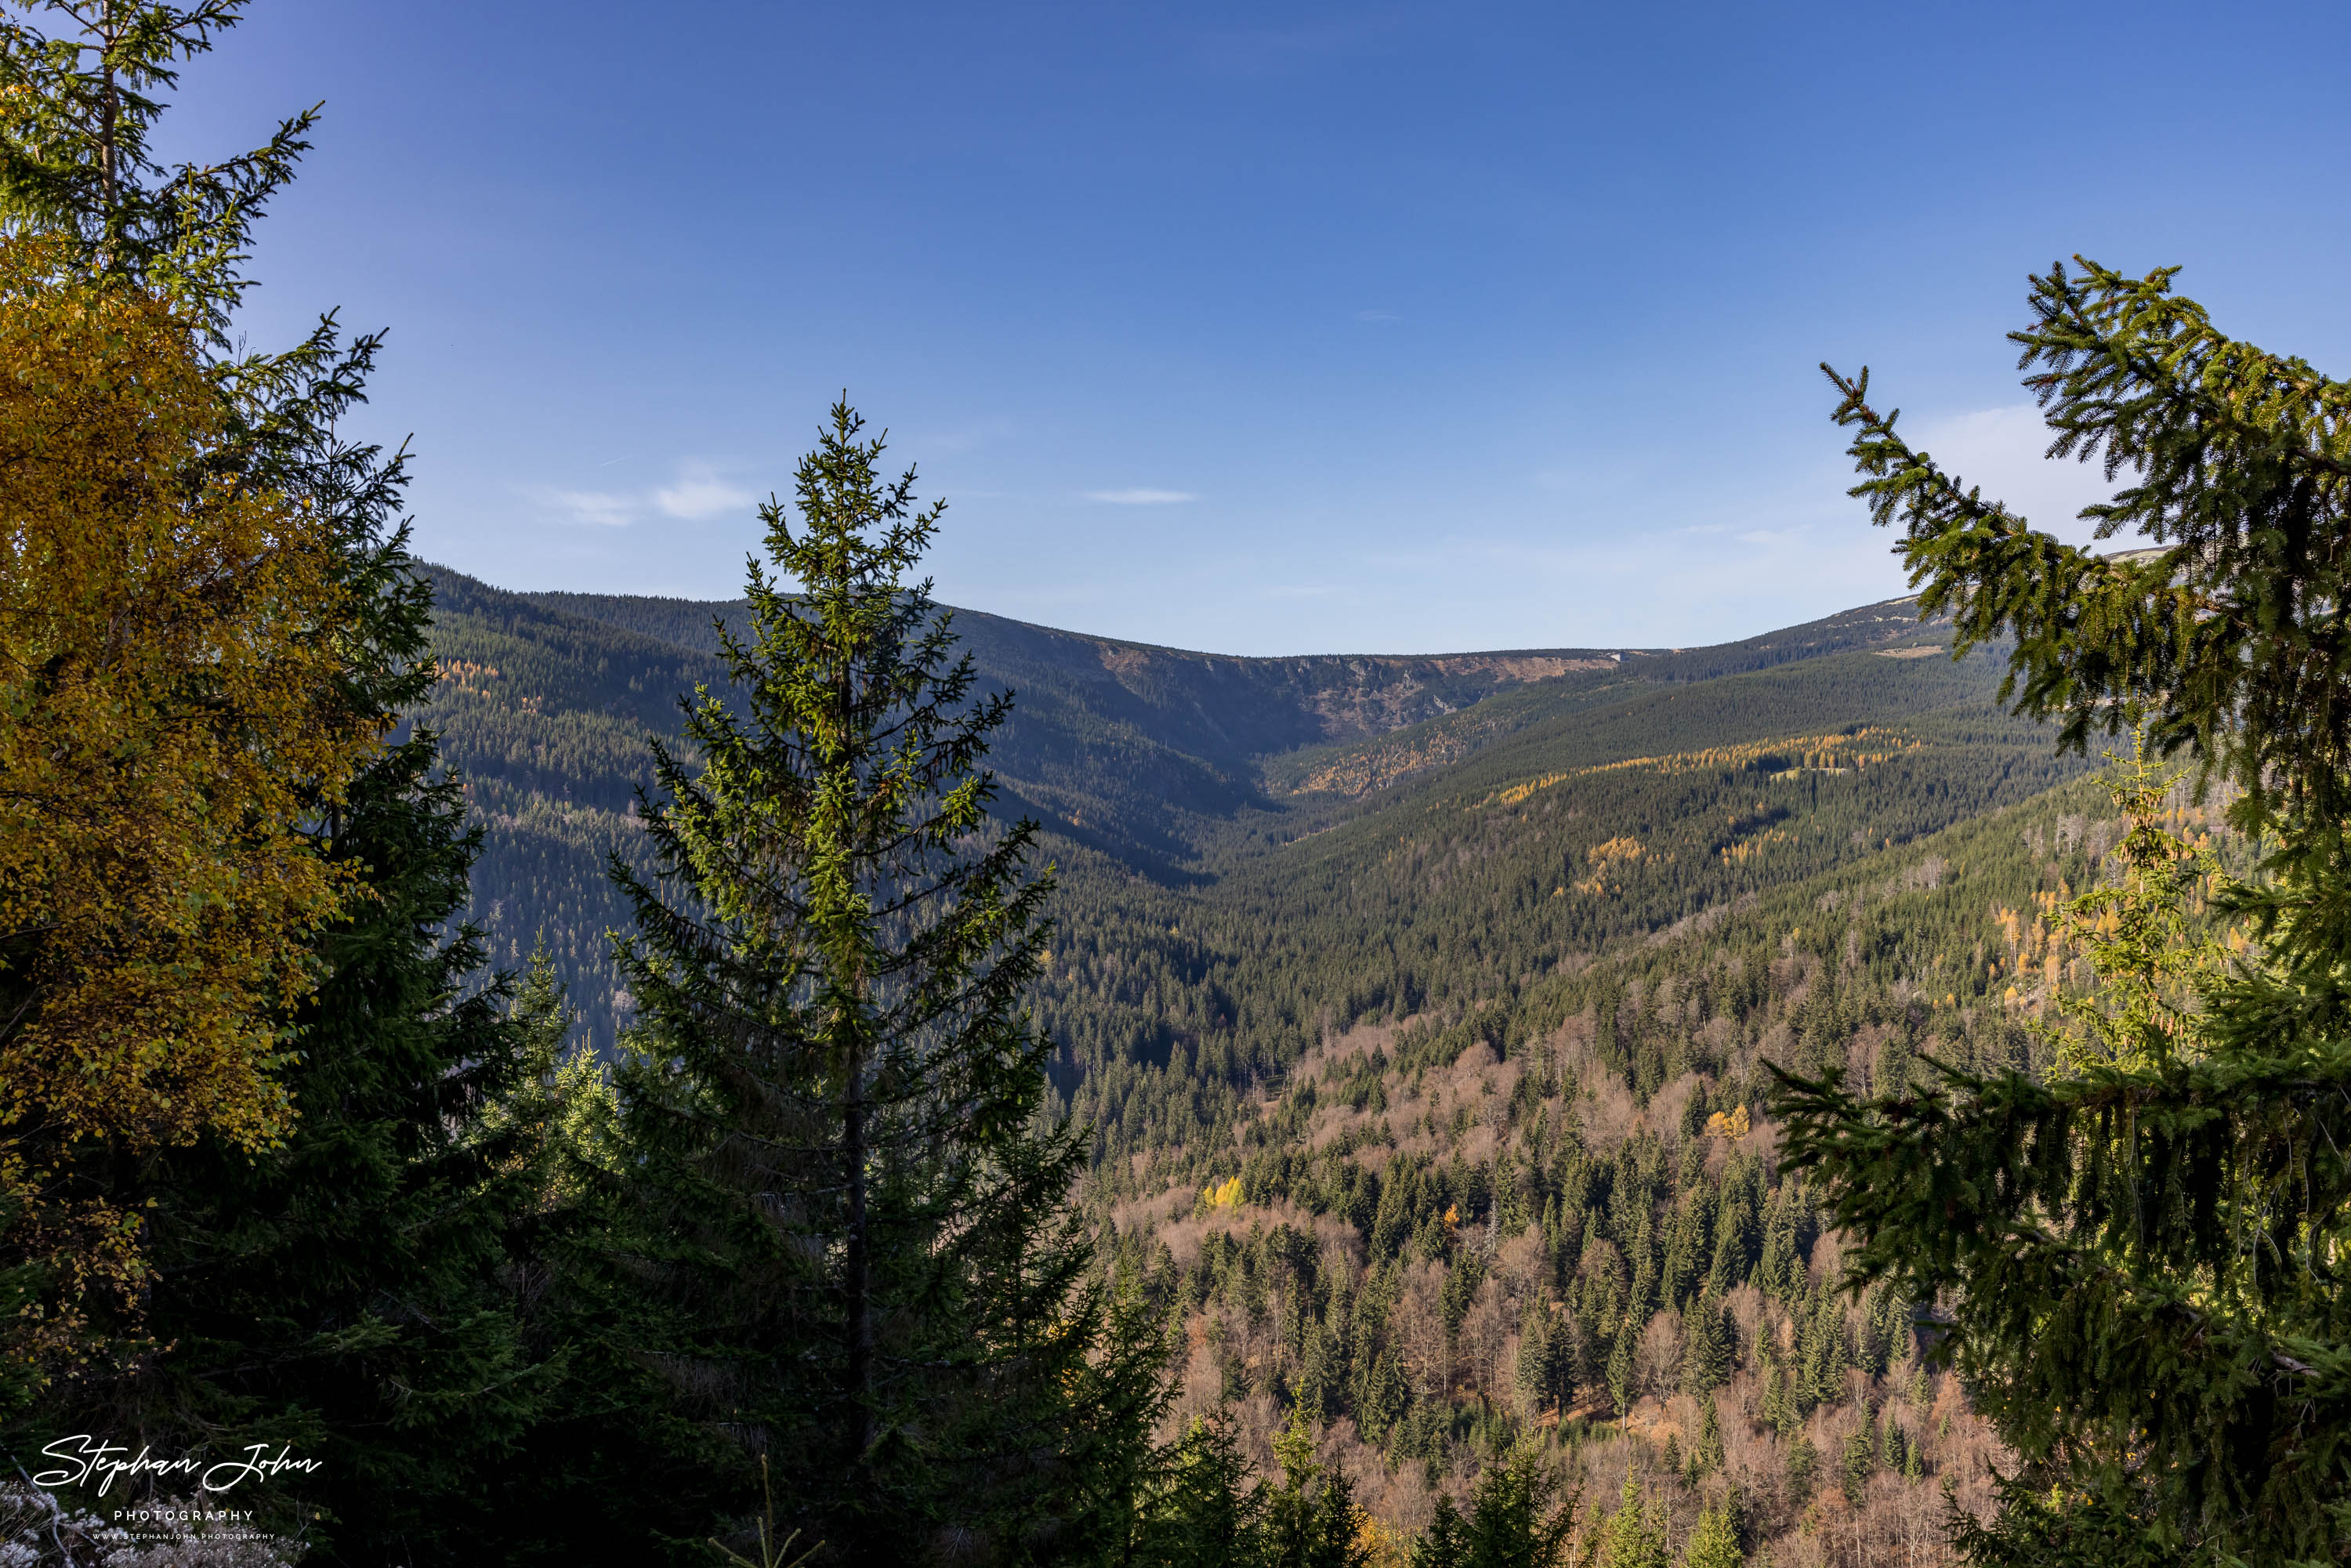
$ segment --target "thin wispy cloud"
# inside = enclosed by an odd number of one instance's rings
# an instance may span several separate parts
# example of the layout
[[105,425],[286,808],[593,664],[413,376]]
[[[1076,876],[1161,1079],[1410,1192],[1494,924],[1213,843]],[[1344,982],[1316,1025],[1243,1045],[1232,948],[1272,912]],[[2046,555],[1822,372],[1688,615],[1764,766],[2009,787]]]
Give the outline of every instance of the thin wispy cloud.
[[640,505],[631,497],[605,492],[571,490],[551,486],[537,486],[523,487],[523,493],[541,507],[560,516],[564,520],[580,525],[605,528],[623,527],[636,520]]
[[1085,498],[1096,502],[1123,506],[1148,506],[1189,503],[1198,497],[1193,493],[1155,488],[1125,488],[1085,492]]
[[677,483],[653,490],[653,502],[664,515],[682,520],[701,521],[729,512],[748,511],[758,501],[753,494],[724,481],[708,464],[692,463],[682,465]]
[[1396,312],[1391,310],[1373,308],[1357,311],[1355,318],[1359,322],[1369,323],[1381,323],[1393,322],[1402,319]]
[[656,516],[695,523],[729,514],[748,515],[758,497],[727,481],[709,464],[690,459],[678,464],[676,479],[671,484],[636,492],[575,489],[542,485],[517,486],[520,495],[567,523],[600,528],[624,528]]

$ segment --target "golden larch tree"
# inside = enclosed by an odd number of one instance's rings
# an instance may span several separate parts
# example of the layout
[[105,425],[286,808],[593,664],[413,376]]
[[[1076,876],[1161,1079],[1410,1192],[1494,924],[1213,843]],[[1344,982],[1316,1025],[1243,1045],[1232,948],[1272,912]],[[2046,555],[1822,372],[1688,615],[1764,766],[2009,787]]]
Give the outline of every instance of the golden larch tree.
[[308,510],[220,477],[228,413],[201,356],[197,325],[139,289],[73,278],[58,241],[0,238],[0,1391],[72,1346],[89,1291],[136,1289],[138,1219],[78,1190],[78,1165],[215,1135],[251,1148],[269,1144],[291,1113],[272,1070],[295,1045],[279,1020],[308,988],[304,939],[336,915],[342,889],[310,835],[383,731],[385,716],[353,711],[339,684],[334,540]]

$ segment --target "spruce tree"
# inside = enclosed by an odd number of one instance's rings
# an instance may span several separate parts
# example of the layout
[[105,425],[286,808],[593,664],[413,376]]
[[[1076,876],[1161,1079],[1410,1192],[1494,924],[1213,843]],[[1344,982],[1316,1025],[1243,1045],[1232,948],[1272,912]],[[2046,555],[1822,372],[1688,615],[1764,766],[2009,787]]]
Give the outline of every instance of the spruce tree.
[[1358,1335],[1357,1356],[1364,1359],[1353,1391],[1353,1403],[1360,1429],[1369,1442],[1383,1442],[1406,1415],[1411,1400],[1411,1387],[1394,1344],[1375,1348],[1370,1335]]
[[1451,1496],[1440,1494],[1433,1506],[1431,1521],[1415,1543],[1409,1559],[1409,1568],[1463,1568],[1468,1553],[1467,1525]]
[[1469,1513],[1465,1518],[1448,1497],[1439,1497],[1433,1520],[1411,1552],[1411,1568],[1553,1568],[1566,1563],[1576,1516],[1575,1500],[1558,1500],[1556,1481],[1534,1450],[1520,1448],[1487,1466],[1472,1493]]
[[[2351,873],[2343,826],[2351,779],[2351,385],[2220,333],[2163,269],[2137,278],[2088,263],[2033,278],[2031,324],[2013,335],[2053,434],[2052,455],[2095,459],[2127,486],[2083,515],[2103,538],[2137,533],[2141,552],[2105,556],[2060,541],[1939,468],[1868,402],[1867,375],[1836,382],[1865,496],[1879,523],[1899,522],[1922,613],[1950,612],[1960,648],[2011,637],[2009,693],[2021,711],[2057,721],[2065,745],[2142,727],[2154,756],[2179,755],[2232,792],[2231,821],[2264,858],[2252,884],[2217,889],[2214,903],[2254,938],[2251,953],[2221,969],[2179,965],[2178,884],[2156,857],[2126,858],[2113,942],[2093,953],[2103,989],[2120,998],[2107,1042],[2046,1078],[1913,1067],[1911,1092],[1864,1100],[1831,1074],[1789,1081],[1782,1097],[1792,1163],[1818,1169],[1836,1220],[1855,1235],[1850,1282],[1887,1281],[1948,1314],[1937,1343],[2025,1465],[2002,1521],[1964,1537],[1980,1562],[2331,1561],[2351,1532],[2351,1304],[2338,1276],[2351,1223]],[[2168,976],[2179,987],[2161,1006],[2129,1002]]]
[[1638,1483],[1628,1476],[1624,1485],[1619,1506],[1597,1534],[1597,1568],[1670,1568],[1667,1522],[1662,1506],[1652,1504],[1645,1507]]
[[1314,1437],[1301,1415],[1294,1409],[1273,1446],[1282,1474],[1279,1485],[1266,1489],[1260,1560],[1267,1568],[1366,1568],[1371,1556],[1362,1536],[1363,1511],[1354,1501],[1353,1485],[1343,1470],[1320,1465],[1313,1459]]
[[1740,1543],[1738,1523],[1733,1506],[1722,1505],[1705,1509],[1685,1546],[1681,1568],[1741,1568],[1746,1559]]
[[1844,1448],[1841,1472],[1841,1486],[1847,1500],[1856,1511],[1864,1507],[1868,1479],[1876,1466],[1876,1446],[1866,1420],[1862,1426],[1847,1437]]
[[1802,1188],[1800,1181],[1785,1180],[1775,1189],[1762,1228],[1762,1241],[1753,1281],[1763,1292],[1792,1304],[1803,1291],[1805,1264],[1802,1250],[1805,1239],[1802,1232],[1801,1201]]
[[[323,1467],[270,1494],[271,1522],[307,1519],[318,1561],[481,1561],[501,1469],[547,1383],[526,1356],[515,1287],[518,1223],[538,1186],[528,1140],[485,1126],[488,1108],[522,1086],[523,1040],[478,972],[484,953],[462,918],[478,840],[429,731],[388,737],[341,799],[319,800],[314,852],[349,875],[345,919],[321,935],[310,957],[318,986],[285,1019],[294,1044],[280,1070],[294,1121],[283,1143],[256,1155],[216,1139],[160,1152],[92,1151],[86,1179],[143,1215],[150,1276],[137,1312],[114,1322],[118,1354],[53,1392],[37,1424],[103,1416],[165,1454],[237,1451],[252,1441],[288,1444]],[[254,224],[294,173],[315,114],[291,116],[261,148],[213,163],[162,168],[149,151],[176,72],[240,19],[241,0],[168,7],[114,0],[73,6],[49,0],[0,25],[0,222],[70,241],[78,275],[163,298],[203,330],[227,434],[191,481],[277,495],[325,520],[336,539],[342,615],[325,633],[340,654],[340,701],[356,720],[384,730],[431,691],[430,591],[406,549],[406,455],[346,434],[340,422],[363,398],[381,340],[346,337],[330,316],[289,350],[246,352],[230,338]]]
[[329,850],[366,866],[371,897],[320,948],[328,978],[299,1017],[303,1053],[287,1080],[300,1118],[283,1147],[258,1160],[212,1141],[158,1158],[133,1185],[152,1199],[151,1246],[158,1266],[144,1329],[166,1347],[99,1397],[120,1406],[160,1453],[286,1444],[323,1467],[277,1494],[318,1515],[310,1529],[321,1562],[484,1562],[484,1534],[518,1521],[496,1518],[501,1469],[547,1396],[550,1371],[528,1358],[507,1268],[541,1181],[529,1126],[482,1131],[484,1113],[518,1083],[521,1051],[496,990],[469,983],[484,957],[475,934],[458,924],[477,841],[455,782],[432,777],[432,743],[413,738],[365,773]]
[[1024,1009],[1045,950],[1050,876],[1029,873],[1035,826],[992,824],[985,749],[1010,709],[1008,694],[983,697],[927,583],[905,580],[932,541],[942,507],[916,508],[912,471],[892,481],[844,401],[796,474],[798,522],[780,502],[763,507],[768,563],[749,566],[747,633],[721,633],[733,690],[685,700],[684,751],[655,746],[655,787],[639,800],[655,872],[612,866],[635,917],[617,956],[638,1011],[615,1077],[631,1216],[621,1260],[641,1301],[636,1353],[665,1378],[671,1410],[768,1454],[794,1523],[847,1561],[906,1560],[947,1537],[998,1542],[1099,1527],[1071,1512],[1134,1435],[1080,1420],[1075,1397],[1143,1409],[1156,1396],[1144,1356],[1113,1357],[1121,1382],[1107,1391],[1086,1377],[1106,1314],[1067,1195],[1082,1158],[1075,1131],[1050,1124],[1045,1068],[1051,1050]]
[[1639,1328],[1629,1317],[1620,1327],[1606,1360],[1605,1383],[1613,1406],[1620,1417],[1629,1414],[1637,1397],[1634,1383],[1634,1347]]
[[1737,1345],[1737,1330],[1721,1301],[1709,1291],[1692,1299],[1684,1314],[1683,1387],[1690,1395],[1704,1396],[1729,1379]]
[[1521,1317],[1520,1343],[1514,1367],[1514,1389],[1520,1416],[1531,1425],[1556,1403],[1558,1358],[1549,1326],[1549,1314],[1541,1301],[1531,1298]]
[[1721,1469],[1725,1461],[1725,1448],[1718,1405],[1712,1393],[1708,1392],[1700,1399],[1700,1431],[1692,1451],[1692,1462],[1696,1472],[1701,1476]]
[[1144,1511],[1138,1546],[1131,1560],[1178,1568],[1243,1568],[1260,1560],[1267,1489],[1249,1483],[1248,1464],[1241,1457],[1227,1420],[1220,1415],[1212,1418],[1194,1417],[1170,1452],[1164,1481]]
[[1760,1163],[1736,1157],[1724,1177],[1722,1199],[1718,1209],[1712,1258],[1707,1289],[1720,1298],[1746,1281],[1761,1249],[1762,1223]]
[[[131,0],[11,0],[0,19],[0,208],[11,228],[69,237],[77,246],[84,272],[156,291],[209,328],[221,348],[236,305],[253,282],[242,275],[254,224],[292,175],[317,120],[317,109],[288,117],[263,146],[212,163],[165,168],[152,155],[153,131],[183,65],[210,51],[217,36],[238,25],[246,0],[200,0],[183,6]],[[60,18],[64,25],[44,28],[35,17]],[[251,362],[264,366],[284,356],[263,356]]]

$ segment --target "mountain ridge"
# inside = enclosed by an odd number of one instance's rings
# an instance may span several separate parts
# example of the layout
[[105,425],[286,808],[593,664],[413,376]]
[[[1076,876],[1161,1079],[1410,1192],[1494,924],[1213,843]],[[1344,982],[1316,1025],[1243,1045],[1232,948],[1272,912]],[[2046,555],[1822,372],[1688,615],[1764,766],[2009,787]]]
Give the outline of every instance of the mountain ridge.
[[[1894,599],[1715,647],[1651,650],[1557,648],[1450,654],[1239,656],[1168,649],[957,610],[955,625],[986,689],[1015,691],[1016,707],[991,756],[1000,814],[1037,820],[1066,879],[1138,877],[1175,890],[1211,886],[1238,865],[1379,809],[1378,793],[1502,747],[1567,745],[1627,702],[1863,650],[1935,645],[1945,637]],[[443,682],[415,718],[438,729],[486,830],[475,907],[500,963],[514,968],[541,939],[575,984],[594,1038],[609,1046],[625,1003],[609,977],[607,932],[626,923],[601,870],[611,857],[639,854],[632,793],[649,780],[647,741],[675,735],[677,697],[699,685],[726,689],[714,621],[743,614],[743,602],[507,591],[433,566]],[[1377,776],[1354,790],[1308,789],[1311,773],[1360,765]],[[1844,710],[1803,701],[1807,722]],[[1441,742],[1442,756],[1405,756],[1423,741]]]

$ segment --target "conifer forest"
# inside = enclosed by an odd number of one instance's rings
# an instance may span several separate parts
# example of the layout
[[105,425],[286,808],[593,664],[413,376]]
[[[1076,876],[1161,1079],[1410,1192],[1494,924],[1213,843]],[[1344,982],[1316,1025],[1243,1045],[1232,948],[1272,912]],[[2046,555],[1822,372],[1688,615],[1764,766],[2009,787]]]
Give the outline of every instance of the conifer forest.
[[1915,447],[1859,366],[1822,366],[1819,433],[1910,572],[1911,594],[1711,647],[1238,658],[1080,634],[937,602],[925,564],[957,525],[896,441],[843,394],[764,505],[740,596],[714,601],[498,588],[415,552],[407,447],[360,434],[386,341],[329,316],[292,342],[251,344],[242,317],[264,219],[322,132],[306,110],[250,152],[167,162],[179,75],[237,42],[242,0],[0,6],[0,1565],[1071,1563],[1164,1568],[1825,1568],[2351,1563],[2351,382],[2226,334],[2172,279],[2075,260],[2034,276],[2012,344],[2056,455],[2124,477],[2088,548],[2061,542]]

